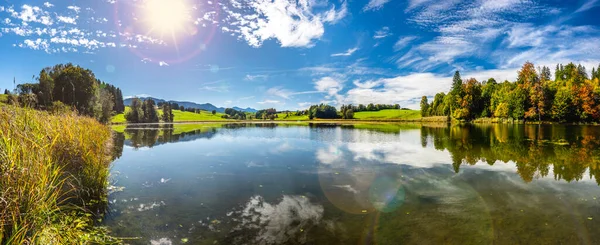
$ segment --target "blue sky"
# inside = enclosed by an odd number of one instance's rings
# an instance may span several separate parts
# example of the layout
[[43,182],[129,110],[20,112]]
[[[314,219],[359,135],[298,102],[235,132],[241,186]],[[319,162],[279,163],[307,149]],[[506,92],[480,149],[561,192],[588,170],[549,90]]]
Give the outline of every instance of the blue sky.
[[165,99],[209,102],[219,106],[290,109],[304,109],[309,105],[323,102],[338,106],[350,103],[399,103],[405,107],[417,108],[421,95],[431,96],[450,87],[452,72],[459,69],[465,77],[506,79],[513,80],[519,67],[526,61],[553,67],[557,63],[577,62],[586,65],[589,71],[600,63],[600,0],[545,1],[527,0],[468,1],[446,0],[378,0],[362,1],[328,0],[148,0],[34,1],[0,0],[0,89],[13,87],[13,76],[18,83],[29,82],[44,67],[60,63],[71,62],[93,70],[98,78],[120,87],[125,95],[149,95]]

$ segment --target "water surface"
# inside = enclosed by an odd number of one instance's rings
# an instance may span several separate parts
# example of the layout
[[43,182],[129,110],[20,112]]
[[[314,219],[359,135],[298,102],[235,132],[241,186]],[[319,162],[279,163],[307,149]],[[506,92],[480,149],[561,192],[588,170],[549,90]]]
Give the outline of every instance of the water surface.
[[319,125],[234,124],[230,125],[180,125],[155,128],[129,128],[117,134],[116,157],[112,171],[114,185],[118,187],[110,196],[110,213],[104,222],[117,237],[139,237],[128,242],[132,244],[600,244],[600,190],[597,179],[600,175],[600,127],[586,126],[492,125],[483,126],[411,125]]

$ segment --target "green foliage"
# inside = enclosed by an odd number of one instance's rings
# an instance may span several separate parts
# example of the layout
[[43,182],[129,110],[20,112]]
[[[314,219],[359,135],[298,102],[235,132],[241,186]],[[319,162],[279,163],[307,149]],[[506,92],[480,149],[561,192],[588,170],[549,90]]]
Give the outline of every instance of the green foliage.
[[130,110],[125,114],[125,118],[127,122],[134,123],[155,123],[159,122],[158,114],[154,100],[150,99],[147,99],[142,102],[139,98],[133,98],[131,103]]
[[163,122],[173,122],[174,118],[174,116],[172,112],[171,105],[168,103],[164,103],[162,106],[162,113],[161,118]]
[[351,105],[342,105],[340,110],[341,116],[344,119],[353,119],[354,117],[354,106],[350,104]]
[[311,118],[326,119],[335,119],[340,117],[337,112],[336,108],[332,106],[324,104],[319,104],[321,105],[314,105],[309,108],[309,114]]
[[237,120],[245,120],[246,118],[246,114],[242,111],[238,111],[234,109],[230,108],[226,108],[224,112],[225,112],[226,116],[227,114],[229,119],[230,118]]
[[277,113],[276,109],[272,108],[268,108],[270,109],[261,110],[257,111],[255,115],[255,118],[259,120],[275,119],[274,118]]
[[552,116],[554,120],[561,122],[565,122],[573,118],[572,102],[573,98],[571,92],[566,88],[562,88],[558,90],[558,91],[554,99],[552,109]]
[[496,108],[494,112],[494,116],[498,118],[508,118],[509,114],[509,107],[507,103],[502,102],[496,106]]
[[22,106],[46,110],[52,110],[53,103],[57,101],[73,109],[82,115],[93,117],[102,122],[109,122],[113,113],[120,113],[124,111],[123,99],[121,90],[112,85],[103,82],[97,79],[90,70],[69,63],[67,64],[59,64],[52,67],[44,68],[37,77],[38,83],[26,83],[17,85],[17,91],[19,95],[20,105]]
[[427,96],[423,96],[420,103],[421,116],[425,117],[430,115],[430,110],[428,102]]
[[146,123],[155,123],[159,122],[158,113],[156,109],[156,105],[153,99],[146,99],[142,105],[142,109],[144,112],[144,118],[141,120]]

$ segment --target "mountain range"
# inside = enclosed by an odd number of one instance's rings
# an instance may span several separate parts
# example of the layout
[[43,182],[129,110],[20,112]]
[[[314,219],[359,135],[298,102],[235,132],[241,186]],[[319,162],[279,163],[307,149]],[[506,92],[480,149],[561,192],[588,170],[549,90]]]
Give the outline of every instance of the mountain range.
[[[223,107],[217,107],[210,103],[200,104],[194,102],[184,101],[176,101],[172,100],[166,101],[167,100],[151,97],[137,97],[142,100],[151,99],[155,101],[155,103],[162,103],[166,102],[171,103],[176,103],[180,106],[184,106],[186,108],[191,108],[203,110],[210,111],[214,110],[218,112],[224,112],[225,108]],[[251,108],[230,107],[232,108],[239,111],[256,113],[257,111],[258,110]],[[126,98],[128,99],[124,99],[124,105],[126,106],[130,106],[133,98]]]

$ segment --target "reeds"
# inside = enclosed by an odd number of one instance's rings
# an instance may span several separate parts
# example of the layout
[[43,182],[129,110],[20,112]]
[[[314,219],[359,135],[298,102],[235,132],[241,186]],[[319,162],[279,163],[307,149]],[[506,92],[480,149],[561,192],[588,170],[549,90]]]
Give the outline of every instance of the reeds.
[[107,229],[94,226],[94,222],[99,219],[107,206],[107,189],[110,161],[110,152],[111,133],[109,128],[90,118],[69,114],[59,115],[11,106],[0,106],[0,244],[82,244],[95,243],[106,244],[120,242],[107,235]]

